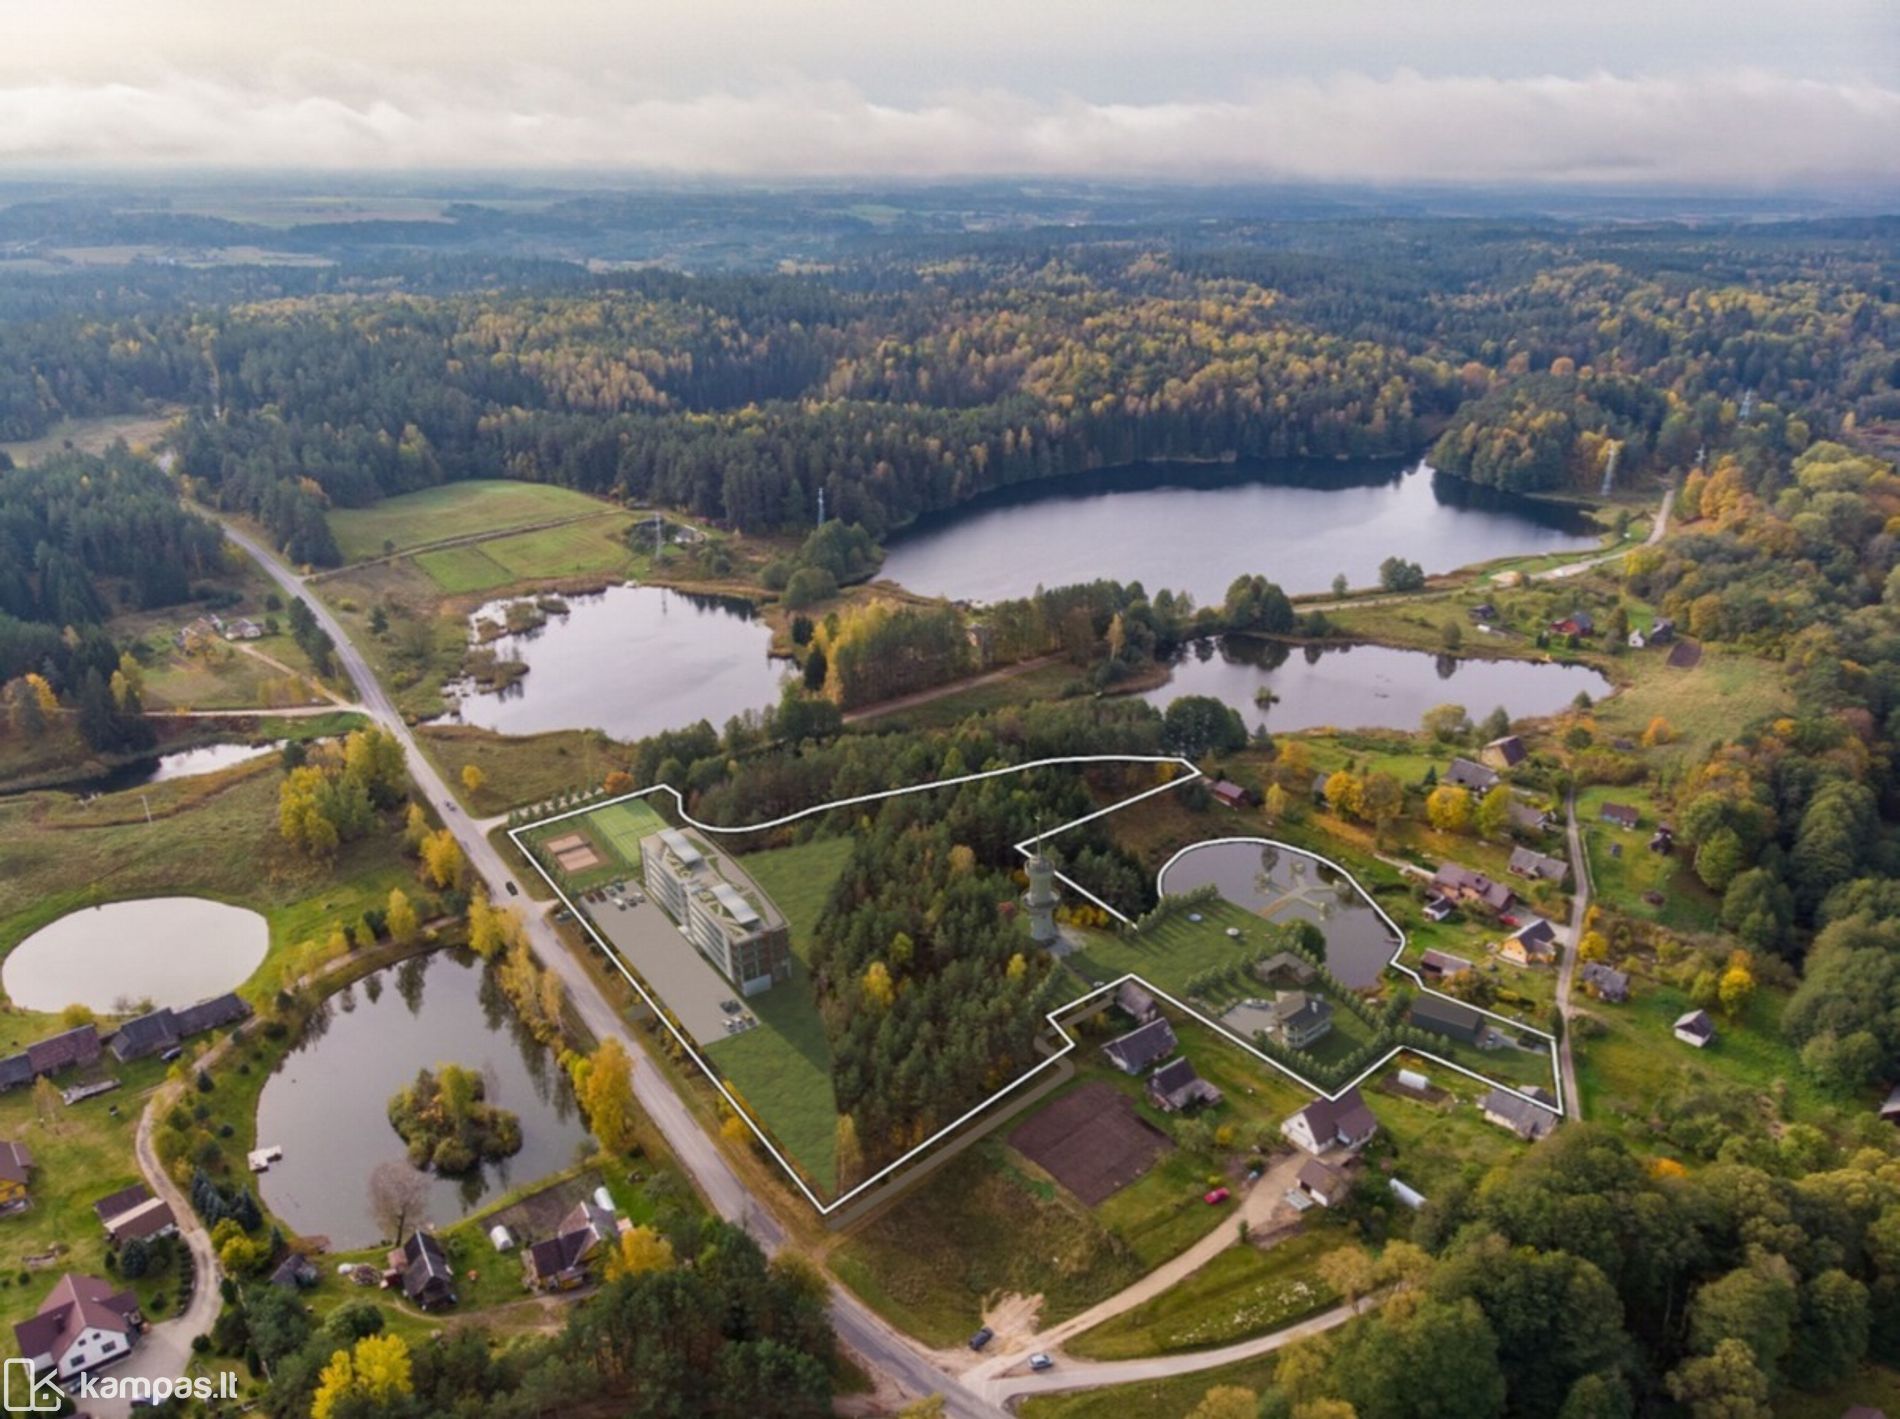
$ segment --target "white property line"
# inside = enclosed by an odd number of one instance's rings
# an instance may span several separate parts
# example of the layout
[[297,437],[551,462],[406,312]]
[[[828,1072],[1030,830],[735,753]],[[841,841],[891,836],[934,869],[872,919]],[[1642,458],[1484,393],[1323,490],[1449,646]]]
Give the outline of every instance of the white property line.
[[[1396,1045],[1340,1090],[1329,1093],[1204,1014],[1132,972],[1092,989],[1046,1013],[1045,1021],[1062,1041],[1060,1048],[841,1196],[826,1204],[808,1186],[797,1169],[753,1118],[750,1110],[701,1055],[694,1040],[675,1024],[664,1004],[647,989],[595,927],[589,914],[575,903],[522,840],[523,834],[616,804],[663,792],[671,796],[681,819],[708,834],[747,835],[841,808],[1047,767],[1106,763],[1176,765],[1187,773],[1014,845],[1026,857],[1037,844],[1072,828],[1204,776],[1194,764],[1179,756],[1085,755],[1050,758],[831,801],[750,826],[726,827],[703,823],[688,811],[682,794],[665,783],[596,801],[507,830],[511,841],[656,1016],[821,1217],[842,1208],[1075,1050],[1079,1044],[1058,1019],[1131,980],[1310,1091],[1334,1101],[1403,1052],[1411,1052],[1544,1108],[1549,1107],[1514,1088],[1425,1050]],[[1390,963],[1415,980],[1426,993],[1453,999],[1429,988],[1415,972],[1397,962],[1407,943],[1403,932],[1347,870],[1303,848],[1262,838],[1221,838],[1181,849],[1157,874],[1157,889],[1169,866],[1194,847],[1222,842],[1245,842],[1282,847],[1319,861],[1341,873],[1391,928],[1400,943]],[[1487,1010],[1479,1013],[1547,1039],[1560,1098],[1555,1114],[1564,1114],[1555,1036]],[[1059,880],[1124,923],[1134,925],[1126,915],[1058,871]]]

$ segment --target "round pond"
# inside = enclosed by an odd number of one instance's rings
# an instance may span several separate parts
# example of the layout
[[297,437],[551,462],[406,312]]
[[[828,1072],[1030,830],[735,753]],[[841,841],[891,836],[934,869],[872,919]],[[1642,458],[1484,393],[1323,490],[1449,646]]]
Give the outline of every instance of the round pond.
[[76,1002],[101,1012],[120,1013],[146,999],[156,1006],[182,1006],[233,989],[261,964],[269,944],[268,922],[255,911],[199,897],[169,897],[122,901],[72,912],[27,937],[6,956],[0,980],[12,1002],[23,1009],[54,1012]]

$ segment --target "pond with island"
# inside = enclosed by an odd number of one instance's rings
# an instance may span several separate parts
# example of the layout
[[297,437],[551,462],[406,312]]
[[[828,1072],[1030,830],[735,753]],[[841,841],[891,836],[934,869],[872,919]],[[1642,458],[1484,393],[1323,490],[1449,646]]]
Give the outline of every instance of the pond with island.
[[1475,720],[1502,706],[1512,720],[1550,715],[1569,707],[1580,692],[1598,700],[1615,689],[1606,677],[1586,666],[1524,660],[1461,657],[1375,645],[1305,646],[1260,637],[1227,636],[1191,642],[1177,653],[1168,682],[1141,697],[1161,710],[1181,695],[1203,695],[1220,699],[1238,712],[1247,727],[1287,732],[1325,727],[1417,730],[1426,711],[1448,703],[1462,704]]
[[[595,729],[628,741],[707,719],[717,728],[732,716],[771,707],[778,701],[784,664],[769,657],[771,632],[743,600],[687,594],[665,588],[631,584],[564,598],[565,608],[531,629],[486,641],[498,659],[524,665],[527,670],[498,691],[464,686],[452,719],[505,734],[524,735],[566,729]],[[495,602],[477,609],[469,618],[472,639],[481,623],[506,624],[507,602]]]
[[262,963],[269,946],[269,923],[256,911],[207,898],[180,896],[117,901],[68,913],[29,935],[9,952],[0,968],[0,984],[15,1007],[52,1013],[77,1002],[101,1013],[125,1014],[142,1005],[181,1007],[236,988]]
[[1280,845],[1241,840],[1203,842],[1183,850],[1163,868],[1158,885],[1163,895],[1179,895],[1210,885],[1225,899],[1275,922],[1310,921],[1324,936],[1327,969],[1343,986],[1354,990],[1374,987],[1401,943],[1396,930],[1347,873],[1310,854]]
[[551,1052],[524,1029],[484,963],[464,953],[438,952],[375,971],[329,998],[260,1093],[256,1145],[283,1148],[283,1156],[257,1179],[262,1197],[273,1212],[298,1234],[325,1237],[333,1250],[375,1245],[384,1235],[368,1196],[371,1174],[386,1161],[408,1166],[405,1145],[386,1116],[389,1098],[415,1081],[418,1071],[453,1062],[477,1071],[484,1081],[484,1101],[518,1116],[523,1147],[511,1156],[456,1177],[432,1175],[423,1220],[448,1225],[502,1194],[572,1165],[589,1138],[568,1081]]

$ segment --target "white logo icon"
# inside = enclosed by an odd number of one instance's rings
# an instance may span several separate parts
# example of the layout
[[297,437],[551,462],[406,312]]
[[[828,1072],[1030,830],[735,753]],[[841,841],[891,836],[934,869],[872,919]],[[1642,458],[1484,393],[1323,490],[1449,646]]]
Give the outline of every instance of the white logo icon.
[[32,1361],[25,1358],[7,1358],[4,1362],[4,1371],[0,1378],[0,1405],[9,1413],[57,1413],[63,1406],[65,1397],[51,1372],[36,1376]]

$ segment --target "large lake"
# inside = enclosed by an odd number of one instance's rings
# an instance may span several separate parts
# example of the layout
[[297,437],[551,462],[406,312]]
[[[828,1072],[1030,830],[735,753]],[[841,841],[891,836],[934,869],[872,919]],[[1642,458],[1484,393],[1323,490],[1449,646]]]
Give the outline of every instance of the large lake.
[[[533,630],[489,642],[500,658],[526,663],[529,672],[502,691],[470,693],[459,701],[460,721],[506,734],[524,735],[562,729],[596,729],[626,741],[707,719],[717,728],[731,716],[776,705],[784,663],[769,658],[770,633],[745,602],[689,595],[653,586],[615,586],[597,595],[568,597],[569,611]],[[499,602],[479,609],[471,619],[502,620],[505,613]]]
[[1164,868],[1158,885],[1163,894],[1177,895],[1212,884],[1225,899],[1279,923],[1301,918],[1317,925],[1326,939],[1326,963],[1333,976],[1351,990],[1373,987],[1399,947],[1399,937],[1350,876],[1306,853],[1290,848],[1245,841],[1216,841],[1189,847]]
[[245,980],[263,960],[269,945],[269,923],[255,911],[196,896],[122,901],[72,912],[30,935],[8,953],[0,973],[8,997],[20,1008],[51,1012],[77,1002],[102,1013],[125,1013],[147,999],[155,1006],[183,1006],[231,990]]
[[524,1140],[521,1152],[460,1179],[432,1177],[425,1220],[446,1225],[473,1210],[484,1201],[569,1166],[587,1136],[565,1076],[547,1049],[528,1035],[480,962],[461,954],[435,953],[375,972],[332,997],[260,1093],[257,1144],[283,1147],[285,1155],[257,1180],[267,1205],[297,1233],[326,1237],[335,1250],[373,1245],[383,1236],[367,1196],[371,1173],[384,1161],[406,1162],[404,1144],[386,1119],[388,1097],[412,1082],[419,1070],[450,1061],[482,1071],[488,1100],[519,1115]]
[[[1141,697],[1161,709],[1183,694],[1219,697],[1238,711],[1250,730],[1262,724],[1275,733],[1323,727],[1417,729],[1426,710],[1448,703],[1460,704],[1477,720],[1502,705],[1513,720],[1552,714],[1570,705],[1581,690],[1598,699],[1614,688],[1607,678],[1587,667],[1544,662],[1463,658],[1380,646],[1304,647],[1262,638],[1232,636],[1195,642],[1181,648],[1168,683]],[[1279,698],[1264,708],[1255,698],[1263,686]]]
[[1027,595],[1036,589],[1105,578],[1192,593],[1199,604],[1219,603],[1235,576],[1260,572],[1292,593],[1324,591],[1341,572],[1355,588],[1375,585],[1379,563],[1395,554],[1420,563],[1429,572],[1441,572],[1506,555],[1592,548],[1599,539],[1577,514],[1556,506],[1481,489],[1417,463],[1384,462],[1204,465],[1159,464],[1015,485],[923,519],[891,540],[880,575],[919,593],[987,603]]

